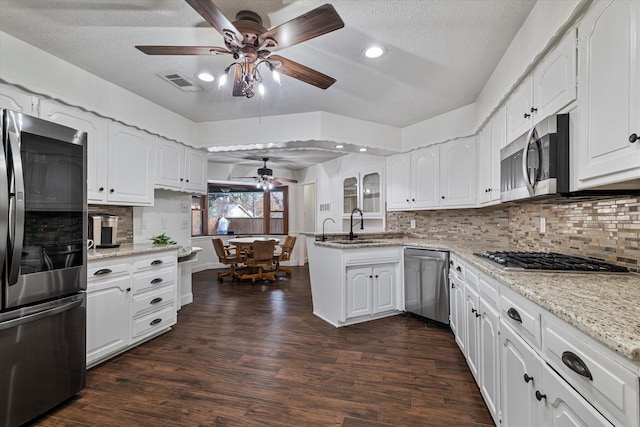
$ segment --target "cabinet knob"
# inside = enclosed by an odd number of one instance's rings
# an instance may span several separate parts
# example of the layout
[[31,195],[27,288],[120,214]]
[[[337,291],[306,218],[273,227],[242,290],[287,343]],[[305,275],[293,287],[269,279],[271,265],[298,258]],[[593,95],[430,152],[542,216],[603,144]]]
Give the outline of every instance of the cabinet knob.
[[180,182],[184,181],[184,179],[182,178],[180,178]]
[[636,133],[634,133],[629,136],[629,141],[630,143],[634,143],[638,140],[640,139]]
[[531,117],[531,115],[527,113],[524,113],[524,117],[525,119]]
[[543,398],[546,399],[546,395],[541,393],[539,392],[541,391],[536,390],[535,395],[536,399],[539,401],[541,401]]
[[187,184],[189,181],[189,179],[186,179]]
[[441,199],[445,199],[445,196],[441,196]]
[[451,284],[451,288],[455,288],[456,287],[455,283],[452,282]]
[[460,266],[458,266],[457,268],[456,266],[456,271],[461,272],[462,270]]
[[130,286],[129,288],[126,289],[127,292],[130,292],[131,290]]
[[528,383],[534,379],[534,377],[529,376],[526,372],[524,375],[524,379],[525,383]]
[[533,107],[531,107],[530,112],[532,113],[537,112],[538,109]]
[[406,202],[409,202],[409,199],[406,199]]
[[100,187],[98,191],[101,192],[105,191],[104,190],[104,187]]
[[116,191],[113,189],[114,188],[110,189],[110,193],[114,193]]
[[415,199],[412,199],[412,202],[415,202]]

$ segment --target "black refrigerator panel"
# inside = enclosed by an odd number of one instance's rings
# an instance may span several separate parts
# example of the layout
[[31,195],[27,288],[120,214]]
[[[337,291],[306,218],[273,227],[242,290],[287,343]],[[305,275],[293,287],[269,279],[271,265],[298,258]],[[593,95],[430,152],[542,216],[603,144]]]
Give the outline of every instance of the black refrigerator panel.
[[17,426],[23,424],[56,406],[80,391],[85,386],[86,370],[85,342],[86,338],[86,294],[82,293],[73,296],[0,314],[0,383],[0,426]]

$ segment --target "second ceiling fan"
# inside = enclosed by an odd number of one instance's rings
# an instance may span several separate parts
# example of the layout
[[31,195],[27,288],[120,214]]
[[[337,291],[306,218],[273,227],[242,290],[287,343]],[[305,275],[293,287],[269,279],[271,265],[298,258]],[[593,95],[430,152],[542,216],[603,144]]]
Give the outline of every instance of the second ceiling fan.
[[148,55],[204,55],[219,54],[232,55],[235,62],[225,69],[225,79],[233,66],[234,73],[233,96],[243,96],[249,98],[254,95],[253,84],[262,82],[260,69],[278,72],[323,89],[330,87],[336,80],[332,77],[293,61],[272,53],[344,27],[344,23],[332,5],[326,4],[321,6],[269,30],[262,26],[262,19],[257,13],[250,11],[241,11],[236,14],[236,21],[230,22],[212,0],[184,0],[224,37],[226,47],[208,46],[134,46]]

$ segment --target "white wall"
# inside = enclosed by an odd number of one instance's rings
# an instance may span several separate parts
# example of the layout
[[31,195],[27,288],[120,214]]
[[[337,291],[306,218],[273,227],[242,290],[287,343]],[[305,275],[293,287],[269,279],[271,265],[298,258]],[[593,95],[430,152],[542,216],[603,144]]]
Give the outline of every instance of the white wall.
[[30,45],[5,33],[0,32],[0,80],[13,85],[18,85],[45,98],[51,98],[121,122],[189,145],[194,145],[196,130],[194,122],[187,119],[83,70],[48,53]]
[[475,131],[474,128],[476,121],[476,109],[474,103],[415,124],[402,129],[402,151],[408,151],[412,149],[423,147],[462,137],[473,135]]

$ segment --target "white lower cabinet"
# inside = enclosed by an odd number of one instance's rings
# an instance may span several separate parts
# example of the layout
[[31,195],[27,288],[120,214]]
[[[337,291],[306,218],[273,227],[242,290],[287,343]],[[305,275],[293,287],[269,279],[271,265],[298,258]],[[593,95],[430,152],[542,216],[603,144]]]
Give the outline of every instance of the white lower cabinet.
[[541,360],[531,348],[516,334],[508,326],[504,321],[500,319],[501,349],[501,379],[502,409],[502,426],[538,427],[543,425],[539,419],[535,394],[536,387],[540,380]]
[[451,305],[450,323],[456,341],[465,357],[496,426],[513,427],[573,426],[590,427],[609,426],[640,427],[640,380],[636,367],[626,360],[493,278],[469,266],[457,256],[452,253],[450,267]]
[[130,265],[125,262],[102,261],[89,263],[88,273],[87,300],[86,352],[86,365],[91,366],[94,362],[121,351],[128,346],[130,338],[129,328],[130,324],[130,317],[129,312],[131,285],[130,280]]
[[177,279],[177,251],[153,254],[138,255],[88,262],[87,307],[87,366],[91,367],[166,330],[177,321],[176,287]]
[[483,397],[491,415],[496,425],[499,424],[500,410],[500,356],[499,315],[496,307],[489,303],[481,296],[479,300],[479,363],[478,367],[479,375],[478,383]]
[[395,296],[396,288],[396,278],[398,267],[393,264],[385,264],[373,267],[349,267],[346,271],[346,319],[362,316],[373,315],[397,309]]

